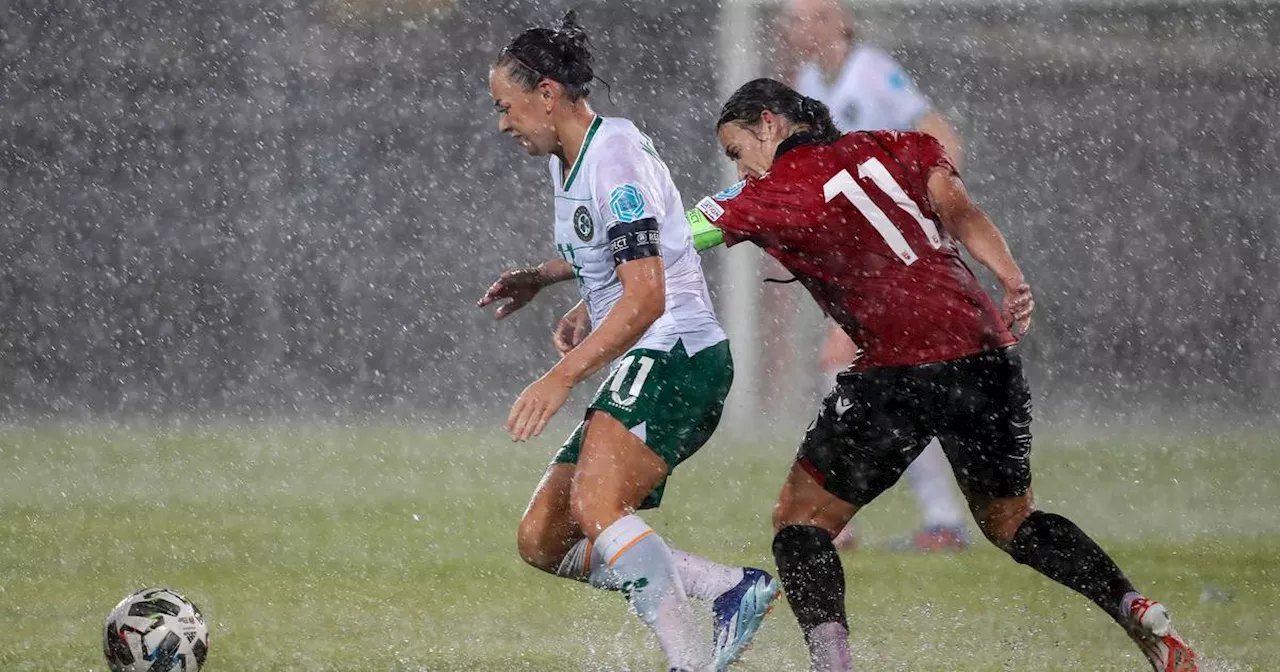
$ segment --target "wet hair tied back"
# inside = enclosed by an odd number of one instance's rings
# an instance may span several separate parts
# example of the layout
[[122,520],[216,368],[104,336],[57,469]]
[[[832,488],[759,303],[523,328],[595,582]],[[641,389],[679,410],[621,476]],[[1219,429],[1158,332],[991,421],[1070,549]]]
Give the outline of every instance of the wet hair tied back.
[[837,128],[826,105],[816,99],[805,96],[779,81],[766,78],[760,78],[746,83],[731,95],[722,108],[717,124],[717,128],[731,122],[736,122],[753,127],[759,124],[762,112],[766,109],[795,123],[805,125],[816,141],[825,144],[835,142],[842,135]]
[[494,66],[509,66],[512,79],[527,91],[534,89],[543,78],[561,83],[569,100],[577,100],[590,94],[588,85],[594,78],[589,38],[575,11],[569,10],[564,15],[558,29],[544,28],[530,28],[517,35],[500,53]]

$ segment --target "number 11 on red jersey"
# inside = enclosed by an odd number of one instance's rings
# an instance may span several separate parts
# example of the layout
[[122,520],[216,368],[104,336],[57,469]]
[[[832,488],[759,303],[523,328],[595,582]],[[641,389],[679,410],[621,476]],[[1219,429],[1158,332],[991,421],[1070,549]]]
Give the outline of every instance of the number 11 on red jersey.
[[[854,179],[848,170],[842,169],[824,184],[824,196],[827,203],[842,194],[867,220],[904,264],[910,265],[917,260],[918,256],[898,229],[879,206],[875,204],[867,193]],[[919,224],[933,249],[941,248],[941,239],[935,222],[923,216],[916,203],[910,198],[878,159],[874,158],[861,163],[858,168],[860,177],[867,177],[888,196],[893,199],[895,205],[908,214]]]

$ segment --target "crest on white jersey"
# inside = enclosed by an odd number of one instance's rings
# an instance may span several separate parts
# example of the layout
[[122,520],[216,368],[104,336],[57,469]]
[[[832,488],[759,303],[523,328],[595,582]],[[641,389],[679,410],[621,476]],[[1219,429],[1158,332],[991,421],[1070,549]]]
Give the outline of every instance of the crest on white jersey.
[[573,227],[576,234],[583,242],[591,242],[594,232],[594,225],[591,217],[588,208],[584,206],[579,206],[575,211],[573,217]]

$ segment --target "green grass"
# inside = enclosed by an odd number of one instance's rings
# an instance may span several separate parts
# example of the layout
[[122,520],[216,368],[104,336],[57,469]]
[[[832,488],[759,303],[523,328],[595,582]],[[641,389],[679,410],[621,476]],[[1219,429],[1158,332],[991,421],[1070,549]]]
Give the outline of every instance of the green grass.
[[[100,626],[114,602],[141,585],[166,584],[199,602],[213,630],[210,672],[277,670],[659,670],[662,661],[650,636],[627,612],[620,597],[540,574],[522,565],[514,553],[514,526],[555,442],[547,438],[517,447],[495,436],[446,435],[427,427],[357,428],[281,426],[161,429],[7,429],[0,438],[0,671],[101,670]],[[1280,486],[1280,439],[1274,436],[1185,436],[1084,442],[1040,440],[1035,455],[1040,505],[1071,517],[1101,540],[1141,588],[1169,604],[1180,628],[1217,670],[1271,670],[1280,658]],[[1089,603],[985,546],[957,557],[897,556],[874,548],[915,525],[916,515],[905,488],[897,488],[860,515],[866,548],[846,558],[851,626],[858,662],[867,670],[1145,670],[1145,664],[1121,632]],[[719,438],[676,474],[662,510],[646,517],[672,544],[719,559],[770,567],[768,517],[793,449],[789,442],[745,446]],[[772,616],[738,670],[806,670],[798,629],[784,605]],[[1207,585],[1233,593],[1234,600],[1200,600]]]

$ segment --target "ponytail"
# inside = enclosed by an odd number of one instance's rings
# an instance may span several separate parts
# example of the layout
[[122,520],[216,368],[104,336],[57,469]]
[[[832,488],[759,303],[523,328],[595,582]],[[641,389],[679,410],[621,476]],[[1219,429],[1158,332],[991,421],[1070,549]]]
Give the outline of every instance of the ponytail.
[[801,96],[799,115],[794,121],[810,126],[810,133],[822,144],[829,144],[839,139],[842,134],[836,126],[827,106],[819,100],[805,96]]

